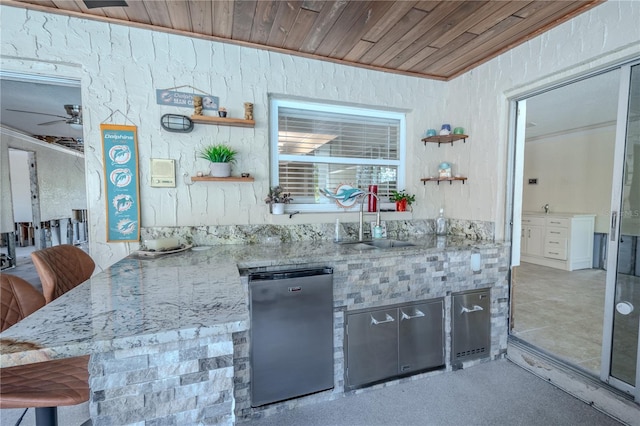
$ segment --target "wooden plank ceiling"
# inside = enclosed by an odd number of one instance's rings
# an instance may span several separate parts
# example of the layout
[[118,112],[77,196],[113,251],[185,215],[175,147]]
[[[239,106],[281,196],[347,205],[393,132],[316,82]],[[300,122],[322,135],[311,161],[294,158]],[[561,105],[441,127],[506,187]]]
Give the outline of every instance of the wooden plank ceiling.
[[449,80],[573,17],[599,4],[605,0],[518,1],[392,1],[248,0],[126,0],[127,7],[88,7],[83,0],[1,0],[2,4],[106,21],[210,39],[384,71],[442,80]]

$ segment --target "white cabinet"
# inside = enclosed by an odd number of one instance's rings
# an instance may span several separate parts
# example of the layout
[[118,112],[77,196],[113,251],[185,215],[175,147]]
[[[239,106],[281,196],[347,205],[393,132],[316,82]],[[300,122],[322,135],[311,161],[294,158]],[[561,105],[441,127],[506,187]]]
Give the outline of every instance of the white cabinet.
[[544,227],[545,227],[545,216],[531,216],[527,215],[522,217],[521,252],[522,256],[528,255],[533,256],[543,256]]
[[522,218],[522,237],[521,260],[527,262],[570,271],[578,269],[592,268],[595,214],[584,214],[560,213],[543,215],[539,214],[529,214],[525,213]]

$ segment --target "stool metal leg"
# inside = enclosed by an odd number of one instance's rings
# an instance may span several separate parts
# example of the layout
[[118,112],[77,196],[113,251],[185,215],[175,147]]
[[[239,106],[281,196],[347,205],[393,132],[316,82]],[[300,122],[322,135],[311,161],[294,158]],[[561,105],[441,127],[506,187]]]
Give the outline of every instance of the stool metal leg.
[[57,407],[35,407],[36,422],[36,426],[58,426],[57,411]]

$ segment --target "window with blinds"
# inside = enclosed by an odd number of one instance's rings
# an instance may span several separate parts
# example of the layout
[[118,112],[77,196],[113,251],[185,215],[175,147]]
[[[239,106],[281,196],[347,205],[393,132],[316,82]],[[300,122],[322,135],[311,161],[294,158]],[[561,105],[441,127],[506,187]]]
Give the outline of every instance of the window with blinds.
[[292,195],[296,210],[319,211],[341,210],[334,200],[323,195],[322,190],[326,189],[333,193],[342,184],[366,190],[370,184],[378,184],[378,193],[382,202],[387,202],[391,191],[403,187],[404,163],[405,118],[404,113],[279,99],[271,99],[271,159],[272,185],[279,185]]

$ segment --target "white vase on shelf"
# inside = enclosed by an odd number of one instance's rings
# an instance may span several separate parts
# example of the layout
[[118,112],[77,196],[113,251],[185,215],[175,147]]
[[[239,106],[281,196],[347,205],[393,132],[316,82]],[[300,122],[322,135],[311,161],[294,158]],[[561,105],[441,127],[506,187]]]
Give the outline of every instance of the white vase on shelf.
[[210,162],[211,177],[231,177],[231,163],[222,163]]
[[276,215],[280,215],[284,214],[284,211],[285,203],[272,203],[271,206],[272,214]]

